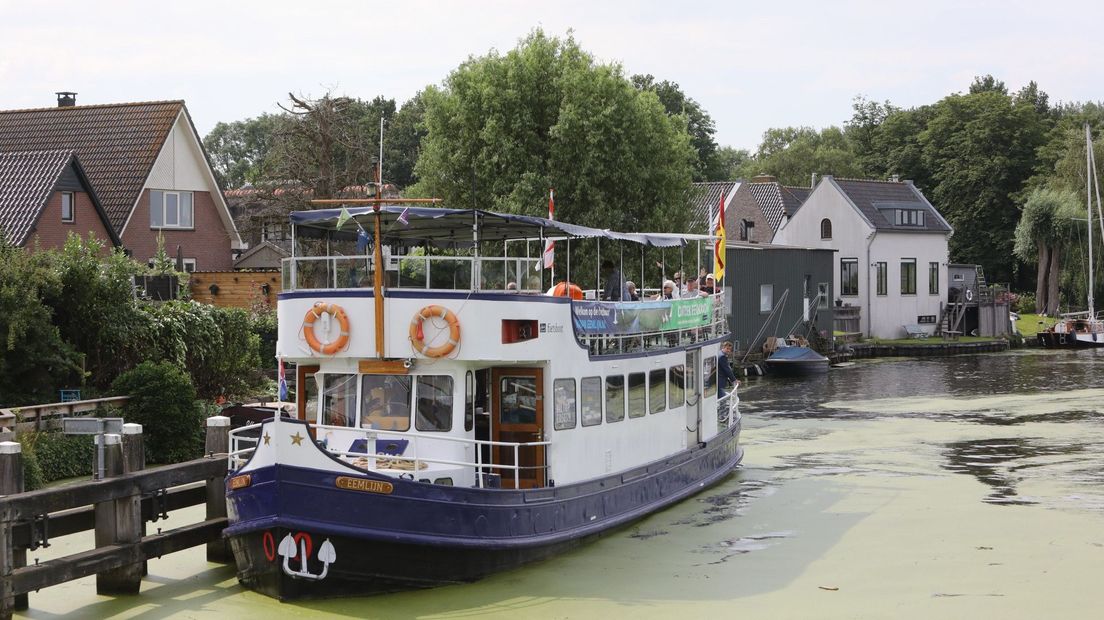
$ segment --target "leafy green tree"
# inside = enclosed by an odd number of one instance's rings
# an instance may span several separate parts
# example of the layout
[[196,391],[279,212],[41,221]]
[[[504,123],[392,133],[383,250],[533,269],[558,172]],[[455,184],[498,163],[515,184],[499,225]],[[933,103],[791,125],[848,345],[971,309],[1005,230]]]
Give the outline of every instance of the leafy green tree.
[[763,140],[754,158],[747,161],[741,166],[740,175],[746,179],[762,174],[775,176],[782,184],[804,186],[809,184],[812,174],[830,174],[841,177],[855,177],[861,174],[860,163],[842,129],[832,126],[819,131],[809,127],[771,128],[764,133]]
[[560,40],[536,30],[505,55],[495,52],[467,61],[449,75],[442,88],[428,88],[424,93],[426,134],[416,169],[418,194],[440,196],[451,206],[477,205],[505,212],[544,215],[549,187],[556,188],[557,218],[575,223],[625,229],[683,230],[686,224],[685,196],[690,184],[695,156],[683,119],[668,116],[654,93],[637,91],[616,65],[600,65],[570,37]]
[[419,92],[404,104],[387,122],[384,137],[384,181],[392,183],[402,189],[415,184],[415,167],[421,148],[421,142],[425,134],[424,124],[425,104],[423,93]]
[[1026,262],[1035,260],[1037,264],[1036,307],[1042,313],[1056,315],[1059,305],[1059,285],[1062,253],[1069,242],[1071,229],[1076,218],[1083,215],[1078,197],[1073,191],[1041,188],[1033,191],[1024,203],[1021,217],[1016,227],[1014,249],[1015,255]]
[[752,156],[747,149],[738,149],[729,146],[721,147],[717,150],[717,158],[721,172],[719,180],[732,181],[739,179],[739,172],[741,168]]
[[61,287],[57,274],[51,270],[49,255],[38,251],[31,252],[6,244],[0,234],[0,406],[12,406],[55,401],[58,388],[73,386],[72,381],[80,375],[79,356],[68,343],[64,341],[58,328],[52,323],[53,310],[43,299],[55,296]]
[[257,183],[265,178],[264,163],[271,149],[276,129],[283,120],[280,116],[266,113],[256,117],[227,123],[219,122],[204,139],[203,143],[221,185],[225,188],[238,188],[247,183]]
[[128,422],[143,424],[147,458],[151,463],[175,463],[199,457],[202,453],[203,413],[196,400],[196,391],[189,377],[177,366],[167,361],[157,362],[146,361],[120,375],[111,385],[114,394],[131,396],[122,410],[123,416]]
[[714,139],[716,128],[715,123],[709,114],[693,99],[687,96],[676,83],[665,80],[656,83],[654,75],[632,75],[631,81],[636,89],[655,93],[668,114],[674,116],[682,116],[687,127],[692,145],[698,155],[694,167],[693,181],[715,181],[724,180],[728,171],[718,153],[718,146]]

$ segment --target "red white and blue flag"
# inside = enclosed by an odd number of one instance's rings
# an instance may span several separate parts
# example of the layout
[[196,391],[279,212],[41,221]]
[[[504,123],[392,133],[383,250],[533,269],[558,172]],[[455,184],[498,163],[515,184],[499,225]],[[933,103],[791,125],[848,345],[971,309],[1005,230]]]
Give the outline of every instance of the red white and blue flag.
[[278,400],[282,402],[286,402],[288,395],[288,387],[286,377],[284,362],[281,356],[278,361]]

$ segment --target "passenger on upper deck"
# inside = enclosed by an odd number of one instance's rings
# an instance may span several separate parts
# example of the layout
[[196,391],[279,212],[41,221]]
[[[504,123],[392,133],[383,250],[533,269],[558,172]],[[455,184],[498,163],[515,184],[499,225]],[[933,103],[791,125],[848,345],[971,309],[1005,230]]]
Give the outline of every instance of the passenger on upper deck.
[[708,295],[712,295],[716,294],[716,288],[714,275],[711,273],[707,273],[704,277],[702,286],[700,288],[701,291]]
[[507,283],[506,288],[507,291],[516,291],[517,289],[517,283],[512,281]]
[[681,293],[680,298],[687,299],[697,298],[705,295],[698,287],[698,281],[696,278],[692,278],[686,282],[686,289]]
[[674,293],[676,286],[674,281],[670,280],[666,280],[663,284],[661,293],[651,298],[654,300],[668,300],[675,299],[675,293]]
[[628,300],[629,296],[624,281],[620,272],[610,260],[604,260],[601,265],[601,270],[606,273],[606,281],[602,295],[602,299],[608,301],[619,301]]
[[626,288],[629,296],[627,300],[634,301],[638,301],[640,300],[638,292],[637,292],[635,283],[632,281],[626,281]]

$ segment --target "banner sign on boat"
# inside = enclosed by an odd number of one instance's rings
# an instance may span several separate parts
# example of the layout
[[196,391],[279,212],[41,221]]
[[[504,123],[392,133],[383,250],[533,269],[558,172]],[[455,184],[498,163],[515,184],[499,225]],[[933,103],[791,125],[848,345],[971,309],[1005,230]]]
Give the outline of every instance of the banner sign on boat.
[[709,324],[714,300],[708,296],[700,298],[663,301],[629,302],[593,302],[577,301],[572,303],[572,314],[576,332],[580,334],[630,334],[701,327]]
[[336,478],[335,485],[341,489],[383,494],[390,494],[394,491],[392,483],[368,479],[340,476]]

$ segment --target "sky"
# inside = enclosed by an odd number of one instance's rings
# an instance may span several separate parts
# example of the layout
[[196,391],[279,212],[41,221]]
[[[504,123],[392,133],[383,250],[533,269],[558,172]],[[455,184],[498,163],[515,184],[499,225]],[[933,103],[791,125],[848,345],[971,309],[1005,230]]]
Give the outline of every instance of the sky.
[[401,104],[429,84],[439,84],[466,58],[509,49],[536,27],[555,37],[570,34],[601,62],[621,64],[626,75],[646,73],[677,83],[714,118],[718,145],[756,150],[764,131],[772,127],[840,125],[850,118],[855,96],[911,107],[934,102],[951,93],[966,91],[976,75],[993,74],[1015,91],[1033,79],[1055,101],[1104,100],[1104,39],[1093,26],[1104,14],[1097,2],[891,2],[682,1],[674,2],[465,0],[452,2],[415,0],[343,2],[200,0],[165,2],[0,0],[0,109],[56,106],[55,90],[77,91],[79,104],[184,99],[201,135],[217,124],[277,111],[289,92],[316,96],[328,90],[369,100],[380,94]]

